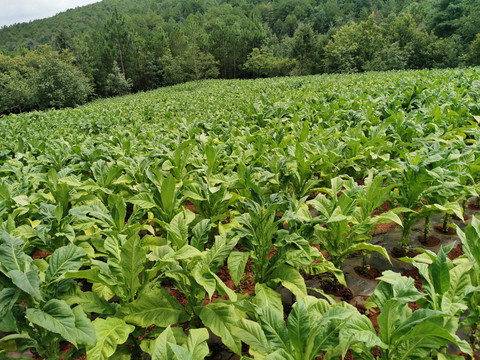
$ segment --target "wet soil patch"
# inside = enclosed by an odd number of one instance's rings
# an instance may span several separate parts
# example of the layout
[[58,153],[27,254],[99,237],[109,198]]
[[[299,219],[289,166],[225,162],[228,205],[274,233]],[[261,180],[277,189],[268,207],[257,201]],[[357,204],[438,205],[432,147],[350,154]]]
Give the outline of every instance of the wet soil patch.
[[45,251],[38,249],[37,250],[36,249],[32,255],[31,254],[32,259],[43,259],[51,255],[52,253],[48,251]]
[[453,260],[463,255],[463,249],[462,244],[459,244],[459,245],[451,250],[448,254],[448,256],[450,260]]
[[417,239],[423,246],[428,247],[434,247],[441,243],[441,239],[433,235],[428,236],[426,240],[425,241],[425,237],[422,235],[417,238]]
[[356,266],[354,268],[356,275],[364,279],[378,282],[380,281],[376,279],[381,276],[383,276],[382,275],[381,271],[373,267],[369,266],[365,269],[361,266]]
[[321,284],[321,289],[327,294],[332,295],[338,298],[343,301],[347,301],[347,302],[353,299],[353,294],[351,290],[345,286],[340,284],[336,284],[332,281],[322,281]]
[[399,247],[394,247],[392,250],[390,255],[395,259],[397,259],[397,260],[403,257],[408,257],[412,258],[420,254],[421,252],[419,251],[410,249],[407,251]]
[[449,227],[448,226],[445,232],[443,229],[443,228],[442,224],[438,224],[434,226],[434,230],[439,233],[441,234],[448,235],[455,235],[456,233],[456,232],[455,228]]
[[467,206],[469,210],[476,211],[480,211],[480,204],[475,203],[477,202],[472,202],[467,205]]
[[468,221],[470,218],[470,216],[466,214],[463,214],[463,220],[458,217],[458,216],[454,214],[451,216],[452,220],[457,221]]
[[417,268],[411,268],[413,269],[408,269],[404,271],[403,271],[402,275],[405,276],[413,278],[415,282],[415,287],[416,287],[418,291],[422,291],[423,281],[423,279],[420,274]]

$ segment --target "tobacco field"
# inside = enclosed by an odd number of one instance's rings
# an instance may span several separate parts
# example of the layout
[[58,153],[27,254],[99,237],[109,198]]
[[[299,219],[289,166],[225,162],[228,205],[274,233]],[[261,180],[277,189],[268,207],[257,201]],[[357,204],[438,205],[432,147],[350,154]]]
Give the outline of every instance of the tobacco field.
[[[182,360],[223,359],[307,360],[326,359],[479,359],[480,275],[480,195],[480,68],[241,80],[212,80],[188,83],[139,94],[93,102],[80,108],[27,113],[0,117],[0,359],[122,359]],[[352,276],[374,285],[371,294],[355,294],[350,287]],[[345,268],[350,262],[356,262],[355,274]]]

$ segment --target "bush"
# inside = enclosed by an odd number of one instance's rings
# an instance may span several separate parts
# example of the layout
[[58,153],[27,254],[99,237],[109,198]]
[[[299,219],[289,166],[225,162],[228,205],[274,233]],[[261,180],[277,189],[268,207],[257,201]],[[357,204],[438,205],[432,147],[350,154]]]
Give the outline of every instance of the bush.
[[469,65],[478,66],[480,65],[480,34],[477,34],[475,40],[471,43],[469,52],[467,56],[467,60]]
[[247,60],[244,65],[244,69],[252,74],[256,77],[261,77],[284,76],[289,75],[295,66],[295,60],[289,59],[281,59],[274,57],[273,53],[267,50],[263,49],[254,48],[251,53],[247,56]]
[[0,56],[0,113],[22,112],[37,109],[43,110],[49,108],[73,107],[85,103],[93,90],[88,79],[74,64],[74,58],[70,53],[53,51],[50,47],[44,46],[36,50],[12,57],[6,56]]

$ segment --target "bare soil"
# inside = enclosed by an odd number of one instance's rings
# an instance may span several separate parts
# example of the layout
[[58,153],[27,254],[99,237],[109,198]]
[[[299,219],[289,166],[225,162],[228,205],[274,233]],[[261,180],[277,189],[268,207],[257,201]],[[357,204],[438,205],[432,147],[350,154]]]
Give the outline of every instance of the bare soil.
[[417,239],[423,246],[428,247],[434,247],[438,245],[441,241],[440,238],[437,237],[433,235],[428,236],[426,240],[426,242],[423,235],[422,235],[417,238]]

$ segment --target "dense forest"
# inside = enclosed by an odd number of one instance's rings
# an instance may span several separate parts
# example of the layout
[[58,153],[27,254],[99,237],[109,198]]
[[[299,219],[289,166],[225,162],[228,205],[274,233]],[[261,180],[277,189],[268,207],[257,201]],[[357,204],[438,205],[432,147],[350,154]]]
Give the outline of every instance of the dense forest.
[[73,106],[93,97],[115,96],[203,78],[245,78],[342,72],[434,68],[480,65],[480,0],[182,0],[104,0],[98,3],[64,12],[51,18],[5,27],[0,32],[0,113],[18,112],[39,108]]

